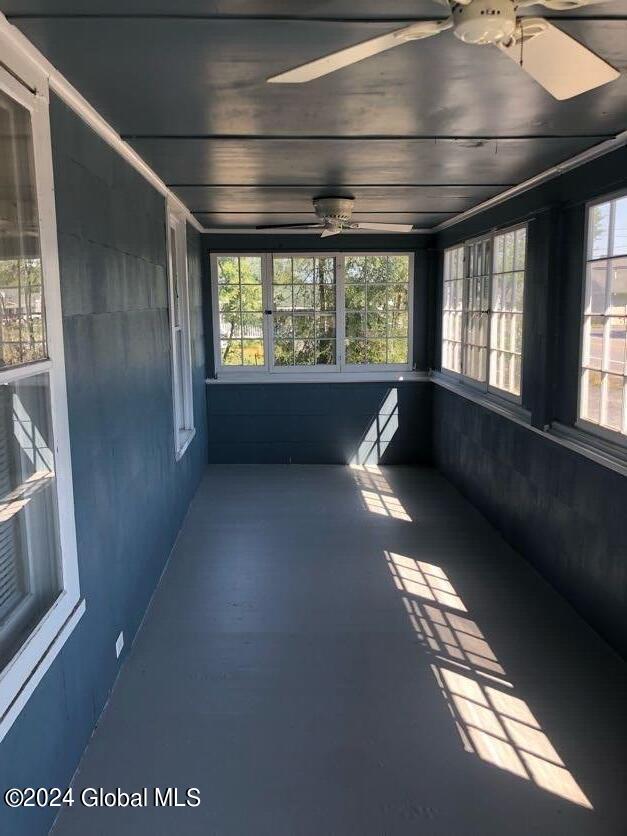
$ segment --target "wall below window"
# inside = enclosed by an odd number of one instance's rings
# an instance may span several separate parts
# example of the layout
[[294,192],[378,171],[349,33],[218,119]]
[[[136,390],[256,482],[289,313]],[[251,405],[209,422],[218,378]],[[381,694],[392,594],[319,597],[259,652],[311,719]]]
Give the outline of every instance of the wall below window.
[[621,653],[627,655],[627,483],[625,477],[457,394],[436,385],[433,398],[433,455],[435,464],[479,509],[500,531],[508,542],[536,567],[607,641]]
[[343,464],[352,462],[357,456],[362,464],[365,460],[390,464],[429,463],[431,458],[431,410],[432,386],[431,382],[378,383],[370,382],[323,383],[211,384],[207,386],[207,400],[209,435],[209,461],[215,463],[287,463]]
[[[122,629],[127,652],[169,554],[206,463],[205,363],[201,294],[201,252],[199,235],[188,226],[188,244],[196,436],[181,461],[175,463],[174,452],[169,330],[168,326],[164,199],[65,106],[53,96],[51,115],[72,460],[81,591],[87,603],[86,613],[2,743],[0,753],[0,786],[67,787],[109,694],[120,665],[115,653],[115,640]],[[16,836],[46,833],[51,824],[55,809],[11,810],[0,804],[0,832]]]

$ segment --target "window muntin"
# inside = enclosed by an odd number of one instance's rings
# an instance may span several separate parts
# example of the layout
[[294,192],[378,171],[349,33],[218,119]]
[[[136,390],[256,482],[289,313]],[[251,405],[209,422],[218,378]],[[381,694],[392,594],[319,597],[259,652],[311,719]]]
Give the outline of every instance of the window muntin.
[[13,75],[0,67],[0,282],[5,304],[1,314],[0,421],[0,739],[4,736],[84,611],[84,602],[80,602],[69,438],[52,164],[46,78],[35,73],[36,96]]
[[490,385],[519,397],[521,390],[521,377],[524,291],[526,260],[526,226],[494,236],[492,284],[492,299],[490,315]]
[[232,256],[218,256],[217,261],[218,296],[221,364],[227,366],[265,366],[265,358],[263,324],[264,311],[262,279],[262,256]]
[[462,370],[463,299],[464,295],[464,246],[447,249],[444,254],[443,290],[442,303],[443,310],[442,331],[442,364],[444,368],[459,374]]
[[183,454],[194,433],[191,357],[191,348],[185,220],[169,210],[168,216],[169,298],[172,366],[173,408],[175,443],[175,453],[178,458]]
[[627,435],[627,195],[592,205],[588,215],[588,238],[583,312],[579,418],[601,430],[620,437]]
[[[290,373],[391,370],[411,369],[411,347],[413,255],[408,253],[288,253],[249,254],[212,254],[214,335],[217,372],[226,374],[242,372]],[[246,361],[245,340],[253,338],[246,331],[242,313],[254,313],[256,330],[254,336],[258,346],[257,357]],[[254,267],[254,280],[241,280],[248,259]],[[241,301],[253,286],[252,301]]]
[[405,255],[347,255],[344,264],[345,296],[345,356],[347,365],[395,365],[408,363],[409,341],[409,258]]
[[272,298],[273,302],[272,331],[273,345],[272,362],[275,367],[321,366],[336,365],[336,313],[337,299],[335,258],[331,256],[276,256],[272,257]]
[[524,292],[526,261],[526,224],[515,228],[495,233],[446,250],[444,254],[442,317],[442,369],[455,373],[472,384],[517,399],[521,396],[521,382]]

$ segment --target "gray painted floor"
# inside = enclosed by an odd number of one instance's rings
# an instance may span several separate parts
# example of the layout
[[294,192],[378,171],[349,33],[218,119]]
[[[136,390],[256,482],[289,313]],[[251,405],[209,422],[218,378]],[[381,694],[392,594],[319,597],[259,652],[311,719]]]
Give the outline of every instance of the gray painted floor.
[[78,805],[62,813],[54,835],[224,834],[230,836],[302,836],[400,834],[449,836],[623,834],[625,818],[625,666],[444,479],[430,469],[390,468],[375,474],[331,466],[223,466],[210,469],[194,501],[169,566],[76,777],[75,788],[199,787],[202,801],[196,809],[87,809]]

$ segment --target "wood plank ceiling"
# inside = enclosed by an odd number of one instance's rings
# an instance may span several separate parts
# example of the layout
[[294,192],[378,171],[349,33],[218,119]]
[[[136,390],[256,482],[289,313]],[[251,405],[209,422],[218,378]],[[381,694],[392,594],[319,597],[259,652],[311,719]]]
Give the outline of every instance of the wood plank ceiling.
[[[309,221],[312,196],[333,192],[356,196],[355,219],[409,223],[427,229],[627,128],[627,73],[612,84],[565,102],[557,102],[494,48],[464,45],[450,31],[433,39],[410,43],[304,86],[265,84],[266,77],[333,50],[391,30],[413,20],[447,17],[445,8],[429,0],[230,0],[0,0],[0,7],[174,190],[207,228],[245,229],[258,224]],[[620,0],[562,14],[536,5],[524,13],[545,16],[625,73],[627,61],[627,0]]]

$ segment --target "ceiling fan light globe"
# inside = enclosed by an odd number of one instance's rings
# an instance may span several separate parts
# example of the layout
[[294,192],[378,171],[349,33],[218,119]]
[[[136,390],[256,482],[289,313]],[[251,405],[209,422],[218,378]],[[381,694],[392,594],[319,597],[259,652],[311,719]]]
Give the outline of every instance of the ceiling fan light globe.
[[516,24],[516,12],[512,0],[472,0],[468,5],[456,4],[453,11],[454,29],[455,36],[466,43],[477,45],[495,44],[510,39],[515,32]]

